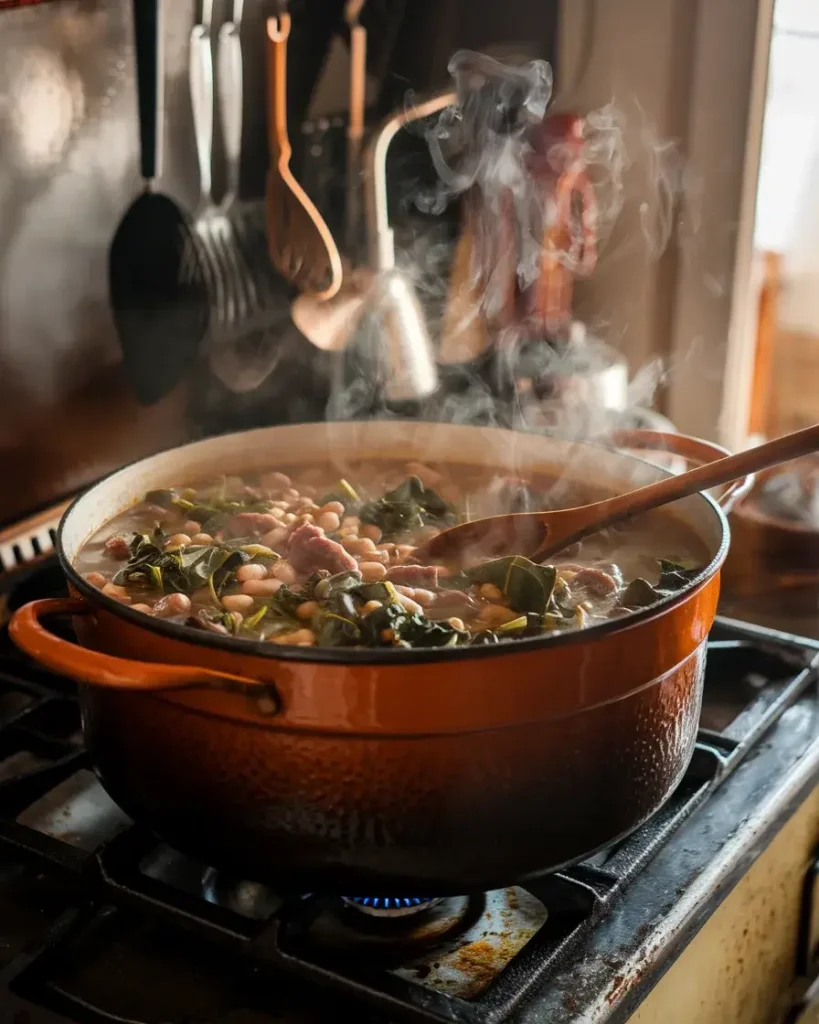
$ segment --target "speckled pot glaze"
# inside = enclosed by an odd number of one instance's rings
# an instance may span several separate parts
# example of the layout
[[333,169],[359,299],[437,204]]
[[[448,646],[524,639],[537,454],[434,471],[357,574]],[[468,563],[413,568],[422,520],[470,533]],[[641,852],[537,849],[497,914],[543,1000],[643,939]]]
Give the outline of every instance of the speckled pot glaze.
[[[63,519],[58,546],[73,598],[33,603],[18,611],[10,629],[16,642],[41,662],[80,681],[84,728],[100,777],[114,799],[175,847],[239,876],[315,890],[442,894],[507,885],[579,859],[633,829],[665,801],[689,763],[698,725],[707,635],[716,612],[720,567],[727,549],[727,524],[716,502],[701,494],[677,503],[674,513],[694,527],[713,557],[699,578],[662,605],[576,633],[481,648],[391,651],[285,648],[194,631],[132,611],[89,586],[72,568],[73,556],[90,533],[149,489],[205,476],[228,464],[239,472],[267,465],[294,466],[330,456],[423,458],[572,475],[615,490],[666,476],[664,470],[619,452],[500,430],[391,422],[282,427],[219,438],[161,454],[120,471],[78,499]],[[74,614],[78,645],[50,633],[40,620],[60,612]],[[721,455],[704,444],[670,435],[666,443],[684,454]]]

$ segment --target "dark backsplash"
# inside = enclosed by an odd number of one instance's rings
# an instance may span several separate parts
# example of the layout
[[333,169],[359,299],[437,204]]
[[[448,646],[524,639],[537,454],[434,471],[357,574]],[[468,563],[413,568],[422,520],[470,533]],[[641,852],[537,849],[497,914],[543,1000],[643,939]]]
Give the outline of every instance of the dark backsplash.
[[[61,0],[0,13],[0,290],[0,473],[17,483],[0,491],[0,523],[42,506],[129,461],[196,435],[324,415],[331,364],[285,324],[281,340],[285,354],[272,377],[255,393],[234,396],[215,381],[203,362],[192,365],[189,379],[159,404],[141,408],[130,393],[108,304],[107,261],[109,243],[123,214],[140,189],[130,0]],[[446,55],[459,45],[482,46],[503,30],[489,16],[497,4],[486,0],[488,14],[476,36],[477,11],[462,0],[406,7],[397,0],[371,0],[364,12],[370,29],[371,119],[379,117],[412,88],[422,92],[446,79]],[[290,0],[293,23],[289,63],[289,118],[298,171],[302,119],[343,112],[346,98],[346,58],[337,31],[344,0]],[[187,74],[188,42],[195,4],[181,0],[163,0],[165,92],[164,165],[159,187],[190,211],[196,206],[198,187]],[[245,2],[242,34],[245,68],[245,91],[241,193],[246,200],[262,196],[266,169],[265,18],[277,9],[275,0]],[[547,4],[533,6],[520,0],[507,11],[507,38],[538,39],[530,55],[550,56],[556,21]],[[401,159],[415,182],[420,164],[401,156],[400,145],[391,157],[391,173],[398,182]],[[215,0],[213,33],[230,12],[232,0]],[[216,196],[221,189],[218,128],[213,171]],[[390,203],[400,223],[402,203]]]

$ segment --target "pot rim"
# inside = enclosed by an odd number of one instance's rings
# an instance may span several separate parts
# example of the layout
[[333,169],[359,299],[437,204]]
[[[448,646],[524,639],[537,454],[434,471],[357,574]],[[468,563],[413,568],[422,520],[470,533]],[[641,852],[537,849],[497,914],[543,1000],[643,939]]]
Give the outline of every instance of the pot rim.
[[[360,665],[419,664],[441,661],[456,661],[526,652],[595,640],[616,631],[633,627],[665,613],[688,598],[719,570],[727,555],[730,541],[730,528],[725,513],[710,494],[700,491],[697,495],[710,505],[721,526],[721,542],[711,561],[679,591],[662,601],[624,617],[607,620],[599,624],[555,635],[550,634],[489,645],[456,647],[387,649],[299,647],[273,644],[263,641],[253,641],[218,634],[146,615],[110,597],[84,579],[67,558],[63,544],[64,528],[77,504],[96,487],[141,463],[168,452],[183,449],[187,445],[177,445],[133,461],[107,474],[76,495],[63,514],[58,527],[56,548],[61,569],[69,582],[87,599],[128,622],[172,639],[199,646],[275,660],[351,666]],[[621,452],[625,456],[672,476],[667,470],[629,452]],[[611,451],[595,441],[576,442],[604,452]],[[218,437],[239,437],[249,431],[235,431]]]

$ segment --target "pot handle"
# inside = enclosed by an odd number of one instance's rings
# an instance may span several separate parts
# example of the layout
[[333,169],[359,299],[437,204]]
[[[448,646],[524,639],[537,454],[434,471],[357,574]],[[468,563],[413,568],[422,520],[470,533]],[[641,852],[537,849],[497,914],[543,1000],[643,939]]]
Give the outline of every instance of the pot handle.
[[[712,442],[682,434],[651,430],[636,429],[614,431],[605,438],[611,445],[620,448],[670,453],[700,465],[706,464],[728,456],[730,451]],[[722,509],[728,514],[738,501],[745,497],[753,487],[755,480],[754,474],[750,474],[741,479],[729,484],[717,500]]]
[[41,620],[56,615],[88,615],[93,613],[94,606],[83,598],[51,598],[32,601],[16,611],[9,624],[9,635],[16,645],[40,664],[79,683],[126,691],[155,692],[188,689],[251,690],[257,695],[271,696],[278,711],[279,701],[271,684],[200,667],[152,663],[121,658],[83,647],[57,636],[48,629]]

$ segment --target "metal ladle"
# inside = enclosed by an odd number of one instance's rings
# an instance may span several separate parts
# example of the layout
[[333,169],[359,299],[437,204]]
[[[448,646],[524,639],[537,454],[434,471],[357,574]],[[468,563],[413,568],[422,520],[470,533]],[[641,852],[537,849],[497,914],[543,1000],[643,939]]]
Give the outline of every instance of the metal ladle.
[[297,300],[293,309],[294,322],[317,347],[327,350],[344,349],[366,315],[372,322],[371,332],[386,356],[387,367],[384,397],[391,402],[409,401],[430,396],[438,387],[438,374],[424,313],[411,280],[407,274],[396,266],[394,236],[389,222],[386,170],[387,151],[397,133],[406,125],[435,113],[456,102],[456,93],[447,90],[393,114],[378,128],[365,152],[364,172],[370,270],[359,275],[359,292],[322,303]]
[[371,265],[375,268],[377,275],[372,291],[371,308],[376,330],[383,332],[388,368],[384,397],[390,401],[406,401],[428,397],[438,388],[438,373],[425,317],[414,286],[408,275],[395,265],[394,234],[389,223],[386,170],[386,160],[389,147],[398,131],[407,124],[435,113],[457,102],[457,93],[447,90],[391,116],[382,126],[369,146],[365,155],[367,218]]

